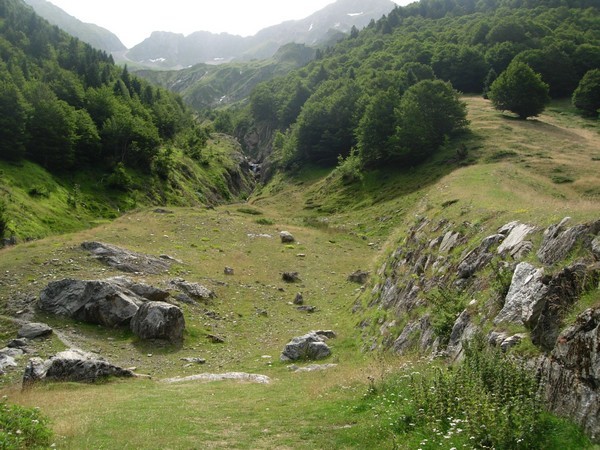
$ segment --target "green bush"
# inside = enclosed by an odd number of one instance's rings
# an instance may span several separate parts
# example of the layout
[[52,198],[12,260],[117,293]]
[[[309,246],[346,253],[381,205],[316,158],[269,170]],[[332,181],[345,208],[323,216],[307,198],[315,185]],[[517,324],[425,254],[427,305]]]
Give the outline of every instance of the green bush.
[[594,117],[598,115],[598,111],[600,107],[600,69],[595,69],[587,72],[582,79],[573,94],[572,101],[574,106],[583,111],[583,114]]
[[461,365],[454,370],[438,370],[432,377],[415,380],[413,387],[417,412],[415,421],[435,423],[436,432],[442,433],[446,440],[450,441],[454,435],[465,435],[473,447],[503,449],[540,448],[540,437],[543,428],[542,417],[542,405],[538,393],[537,382],[530,372],[505,356],[499,349],[488,347],[483,336],[475,339],[465,346],[465,359]]
[[5,449],[20,449],[47,448],[51,445],[52,432],[48,426],[48,419],[41,414],[38,409],[32,408],[27,408],[16,405],[9,405],[4,398],[0,402],[0,448]]

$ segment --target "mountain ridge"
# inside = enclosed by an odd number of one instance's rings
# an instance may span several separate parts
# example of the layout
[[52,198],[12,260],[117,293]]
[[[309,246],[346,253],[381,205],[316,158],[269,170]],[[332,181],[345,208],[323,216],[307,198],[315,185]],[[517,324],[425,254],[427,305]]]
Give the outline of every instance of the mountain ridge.
[[364,2],[353,0],[339,0],[303,19],[288,21],[262,29],[253,36],[245,37],[228,33],[212,33],[204,31],[198,31],[186,36],[180,33],[162,32],[153,32],[150,37],[126,52],[125,58],[133,62],[147,66],[168,69],[179,69],[199,63],[215,63],[237,59],[267,59],[274,55],[279,47],[288,43],[301,43],[309,45],[327,44],[331,39],[331,31],[346,34],[354,27],[363,29],[372,19],[377,19],[393,10],[397,4],[390,0],[371,0]]
[[36,13],[47,20],[52,24],[57,26],[72,35],[89,44],[93,47],[111,53],[125,51],[126,47],[114,33],[104,28],[92,23],[86,23],[67,13],[47,0],[24,0],[26,4],[32,7]]

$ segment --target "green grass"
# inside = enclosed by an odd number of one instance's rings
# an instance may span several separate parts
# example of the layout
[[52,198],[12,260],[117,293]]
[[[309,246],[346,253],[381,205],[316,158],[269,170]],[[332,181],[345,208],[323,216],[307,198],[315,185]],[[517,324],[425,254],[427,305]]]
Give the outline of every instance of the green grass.
[[[325,169],[308,167],[293,175],[279,174],[267,185],[259,186],[247,202],[213,209],[178,207],[185,199],[208,205],[237,195],[225,184],[216,182],[228,166],[227,151],[233,143],[220,136],[209,145],[204,164],[181,170],[168,181],[174,189],[165,193],[154,185],[155,199],[169,203],[170,214],[157,214],[137,197],[119,201],[135,203],[137,209],[89,228],[83,205],[77,214],[36,208],[36,214],[72,232],[0,250],[0,308],[5,315],[14,315],[20,306],[12,301],[16,292],[36,296],[50,280],[66,277],[89,279],[119,275],[78,249],[82,241],[100,240],[152,255],[167,254],[181,261],[164,276],[130,275],[137,280],[161,286],[170,278],[179,277],[204,284],[218,295],[207,304],[183,305],[187,328],[182,348],[138,341],[128,330],[110,330],[37,314],[33,319],[48,322],[81,348],[97,350],[110,361],[152,376],[152,380],[140,379],[89,385],[49,384],[21,393],[18,383],[21,373],[15,370],[2,379],[2,392],[14,403],[38,407],[50,417],[58,448],[425,448],[438,438],[433,423],[405,421],[413,396],[408,382],[416,371],[431,379],[440,366],[417,358],[363,353],[363,335],[378,336],[383,323],[398,320],[388,331],[396,336],[404,324],[430,310],[423,304],[401,318],[380,308],[368,309],[370,288],[395,270],[388,265],[386,273],[378,274],[378,268],[401,245],[409,227],[426,217],[431,220],[428,232],[442,220],[450,221],[464,234],[470,248],[508,221],[518,220],[545,226],[571,215],[574,223],[597,218],[599,197],[585,194],[599,184],[596,169],[589,156],[597,153],[599,136],[553,111],[532,121],[507,121],[482,99],[468,97],[472,130],[419,168],[390,168],[367,174],[352,184]],[[326,372],[292,373],[277,358],[289,339],[313,329],[334,329],[339,336],[329,342],[334,353],[326,362],[339,364]],[[63,186],[31,171],[31,187],[9,168],[2,177],[24,184],[13,191],[36,206],[50,200],[63,209],[76,181],[84,199],[89,186],[81,179]],[[163,384],[162,378],[229,371],[242,371],[267,375],[274,381],[269,386],[234,382]],[[550,416],[544,422],[551,441],[546,448],[591,448],[577,428]],[[487,312],[485,294],[504,287],[505,279],[494,283],[490,268],[470,313]],[[357,269],[370,270],[374,276],[365,294],[346,277]],[[452,317],[472,297],[457,299],[456,309],[440,306],[441,327],[446,333]],[[290,303],[299,291],[319,312],[301,315]],[[48,356],[63,347],[55,338],[38,344],[39,355]],[[572,183],[554,184],[551,177],[556,166],[574,178]],[[291,286],[282,282],[281,272],[298,270],[302,281]],[[581,299],[572,312],[598,304],[597,291]],[[464,166],[452,159],[463,143],[469,150],[470,163]],[[292,246],[282,245],[277,237],[281,230],[289,230],[298,241]],[[203,357],[207,365],[186,367],[181,357]],[[0,337],[9,339],[17,327],[2,320]],[[534,354],[529,340],[513,350],[518,354]],[[225,344],[211,344],[206,334],[224,336]],[[356,327],[366,313],[372,320],[364,331]],[[461,257],[462,247],[447,256],[452,263]],[[358,302],[364,306],[359,314],[350,313]],[[234,276],[224,276],[224,267],[234,268]],[[49,234],[48,224],[39,230],[41,236]],[[27,194],[33,189],[50,196]]]

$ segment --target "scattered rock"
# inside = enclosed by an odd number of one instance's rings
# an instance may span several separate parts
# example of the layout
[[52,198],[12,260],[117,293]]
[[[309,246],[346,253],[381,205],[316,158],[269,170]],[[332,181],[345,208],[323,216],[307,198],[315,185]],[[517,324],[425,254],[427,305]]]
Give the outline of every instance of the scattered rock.
[[160,302],[147,302],[141,306],[131,321],[131,330],[138,336],[143,339],[163,339],[172,342],[181,342],[183,339],[183,334],[185,327],[185,322],[183,313],[179,307],[168,303]]
[[173,214],[173,211],[168,210],[160,208],[156,208],[158,209],[154,209],[153,212],[157,214]]
[[494,320],[494,324],[506,322],[529,326],[535,324],[544,306],[546,292],[548,288],[542,282],[544,271],[535,267],[528,263],[525,262],[518,264],[513,275],[510,287],[502,309]]
[[283,282],[284,281],[288,283],[294,283],[300,281],[299,273],[297,272],[284,272],[282,275]]
[[293,338],[285,347],[280,357],[281,361],[312,360],[318,360],[328,357],[331,353],[329,346],[324,342],[323,337],[314,332],[307,333],[309,334]]
[[313,313],[317,311],[317,308],[314,306],[305,305],[301,306],[298,306],[296,309],[301,312]]
[[225,267],[224,270],[224,274],[228,276],[233,276],[234,274],[234,269],[230,267]]
[[163,379],[162,382],[170,384],[192,381],[202,381],[211,382],[227,380],[234,380],[262,384],[268,384],[272,381],[268,376],[256,374],[252,374],[240,372],[228,372],[230,373],[214,374],[207,373],[184,377],[179,377]]
[[23,376],[23,385],[26,386],[39,381],[46,380],[58,381],[91,382],[108,377],[131,377],[135,376],[131,371],[111,364],[96,355],[77,349],[69,349],[69,350],[61,352],[44,362],[41,358],[32,358],[28,363]]
[[184,294],[190,298],[197,301],[207,301],[212,299],[216,297],[216,294],[201,284],[188,282],[182,279],[178,278],[179,279],[174,279],[169,282],[169,286],[174,289],[180,290]]
[[337,337],[337,334],[332,330],[317,330],[313,332],[320,336],[328,339],[332,339]]
[[326,364],[320,365],[316,364],[312,364],[304,367],[300,367],[296,365],[292,365],[288,366],[289,370],[296,373],[322,371],[337,367],[337,364]]
[[293,302],[293,304],[298,305],[303,305],[304,303],[304,299],[302,293],[297,293]]
[[196,364],[204,364],[206,363],[206,359],[197,357],[188,357],[186,358],[181,358],[181,360],[189,363]]
[[348,281],[351,282],[357,283],[362,285],[366,283],[370,274],[368,271],[357,270],[357,271],[347,277]]
[[170,266],[169,262],[152,256],[146,255],[128,250],[109,244],[97,242],[83,242],[80,247],[89,252],[102,262],[116,269],[130,273],[138,273],[159,274],[168,270]]
[[17,334],[17,338],[36,339],[34,338],[49,336],[53,331],[51,327],[45,324],[41,323],[29,323],[22,326],[19,330]]
[[258,316],[264,317],[268,317],[268,311],[263,309],[257,309],[256,313],[257,313]]
[[258,234],[250,233],[246,235],[251,239],[258,238],[263,238],[270,239],[274,236],[272,236],[268,234]]
[[282,243],[294,243],[295,241],[295,239],[293,235],[287,231],[281,231],[280,234],[280,238]]
[[225,338],[222,337],[217,335],[209,334],[206,336],[212,343],[217,344],[222,344],[226,342]]

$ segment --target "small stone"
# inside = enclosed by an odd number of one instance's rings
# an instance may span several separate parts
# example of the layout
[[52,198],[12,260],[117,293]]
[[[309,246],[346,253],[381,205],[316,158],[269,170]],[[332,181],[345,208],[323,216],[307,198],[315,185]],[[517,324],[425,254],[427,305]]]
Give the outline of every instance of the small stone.
[[292,283],[300,281],[299,273],[297,272],[284,272],[282,275],[283,282],[284,281],[288,283]]
[[295,239],[293,235],[287,231],[281,231],[280,234],[281,242],[284,243],[294,243],[295,241]]
[[297,293],[293,302],[293,304],[298,305],[303,305],[304,303],[304,299],[302,293]]
[[228,276],[233,276],[234,274],[234,269],[230,267],[225,267],[224,270],[224,274]]
[[297,309],[298,311],[303,312],[312,313],[316,312],[317,308],[315,306],[311,306],[306,305],[302,306],[298,306]]
[[207,337],[212,343],[218,344],[225,343],[225,339],[223,337],[211,334],[208,334]]

